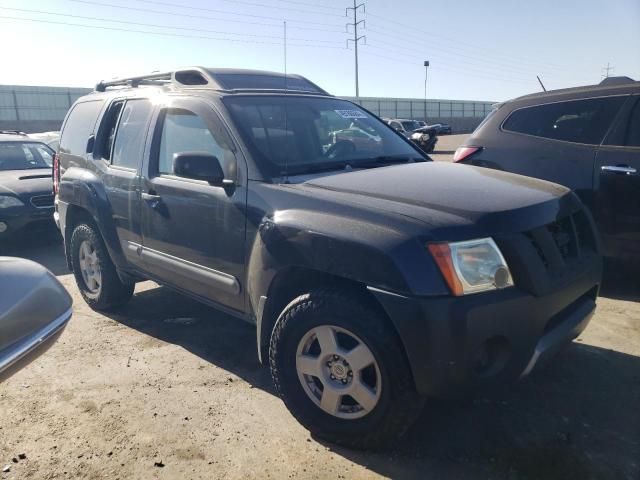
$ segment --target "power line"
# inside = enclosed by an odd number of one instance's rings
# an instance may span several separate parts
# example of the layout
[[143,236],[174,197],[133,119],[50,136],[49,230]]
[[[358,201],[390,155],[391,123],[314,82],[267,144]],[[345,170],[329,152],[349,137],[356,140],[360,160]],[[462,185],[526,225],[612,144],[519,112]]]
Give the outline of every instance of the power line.
[[[93,17],[38,10],[3,7],[0,6],[0,10],[7,10],[30,13],[34,13],[58,16],[77,19],[116,23],[130,25],[168,29],[193,31],[245,37],[282,39],[282,35],[250,34],[206,29],[202,29],[191,27],[185,27],[146,23],[112,19],[101,17]],[[289,40],[308,42],[315,42],[333,44],[339,44],[342,42],[336,41],[290,37]]]
[[[514,80],[496,76],[485,75],[458,69],[454,67],[450,67],[445,65],[439,69],[456,73],[464,74],[466,79],[481,78],[495,81],[498,80],[508,83],[518,84],[523,85],[530,82],[522,80]],[[372,52],[368,48],[363,50],[364,54],[400,63],[407,65],[416,66],[416,62],[412,62],[392,56],[384,55]]]
[[[22,21],[60,25],[83,28],[104,30],[151,35],[209,40],[268,45],[282,45],[282,41],[276,42],[271,42],[223,37],[215,37],[199,35],[192,35],[164,32],[159,32],[138,30],[122,28],[94,25],[80,24],[47,20],[20,17],[0,16],[0,19],[16,21]],[[288,44],[290,46],[338,49],[344,50],[344,47],[324,45],[294,44]]]
[[[424,35],[435,36],[439,38],[475,49],[484,49],[493,47],[485,47],[467,42],[460,41],[459,39],[445,36],[441,34],[437,34],[433,32],[418,29],[414,26],[393,20],[386,17],[374,14],[368,11],[367,15],[381,20],[387,23],[394,23],[404,28],[419,32]],[[522,60],[521,58],[509,55],[497,53],[496,55],[511,59],[510,61],[515,61],[523,63],[537,63],[541,65],[547,65],[551,68],[564,68],[563,66],[551,63],[546,61],[542,62],[534,62],[529,56],[526,60]],[[418,35],[406,30],[401,31],[406,36],[411,36],[418,37]],[[423,41],[425,37],[421,37]]]
[[[283,6],[268,5],[263,3],[259,3],[242,0],[228,0],[237,5],[238,4],[261,7],[272,9],[292,11],[311,14],[338,17],[343,17],[334,13],[326,13],[316,12],[304,9],[294,8]],[[172,7],[176,7],[193,10],[206,11],[214,11],[210,9],[202,7],[196,7],[185,5],[178,5],[174,3],[158,1],[156,0],[137,0],[137,2]]]
[[[490,56],[488,57],[484,55],[470,55],[463,53],[459,53],[459,50],[449,47],[438,46],[436,50],[441,50],[449,55],[457,56],[474,60],[476,59],[483,64],[486,63],[491,63],[500,66],[500,68],[507,68],[517,73],[524,73],[529,74],[532,72],[538,72],[540,69],[533,69],[530,64],[526,66],[532,69],[530,70],[520,66],[519,66],[512,62],[506,62],[498,60],[492,60]],[[407,35],[396,35],[387,31],[382,31],[368,27],[369,32],[394,38],[407,42]],[[417,51],[415,47],[409,46],[401,46],[397,43],[393,44],[390,42],[378,40],[379,43],[386,43],[390,45],[400,47],[404,50],[410,50]],[[437,42],[429,41],[428,47],[433,47]],[[419,42],[425,42],[425,38],[421,37]],[[424,53],[421,49],[420,54]]]
[[[448,61],[438,60],[438,66],[444,65],[452,69],[457,69],[462,73],[467,74],[471,72],[477,72],[484,75],[491,75],[487,70],[472,65],[470,66],[463,64],[446,62]],[[398,55],[399,55],[417,60],[414,66],[419,64],[423,58],[418,56],[402,52],[398,52],[373,45],[369,45],[366,47],[386,51]],[[529,81],[529,78],[525,77],[519,77],[501,74],[499,78],[508,79],[515,81]],[[497,78],[496,76],[491,78]]]
[[[496,65],[500,68],[510,70],[510,73],[529,75],[530,71],[502,64],[489,60],[485,60],[473,61],[478,58],[478,57],[457,53],[448,53],[446,57],[442,56],[441,58],[450,58],[450,56],[454,56],[472,60],[472,61],[466,60],[464,63],[475,65],[483,66],[487,63],[492,63]],[[399,54],[406,54],[403,50],[417,53],[424,56],[425,50],[409,46],[403,46],[397,43],[379,39],[374,37],[369,43],[372,45],[381,44],[399,48],[402,50]],[[429,55],[435,58],[439,58],[438,54],[429,50]],[[368,28],[368,32],[377,33],[382,33],[380,31]]]
[[[72,2],[98,6],[150,13],[184,17],[189,18],[229,21],[228,19],[222,19],[217,17],[213,17],[200,15],[194,15],[143,8],[126,6],[87,0],[67,0]],[[244,17],[257,18],[272,20],[280,22],[283,18],[260,15],[227,11],[223,10],[203,9],[209,12],[240,16]],[[303,20],[296,20],[297,23],[324,26],[330,26],[335,27],[336,25],[327,23],[317,22],[311,22]],[[182,7],[175,5],[176,8],[182,8]]]
[[[306,2],[302,2],[293,0],[275,0],[282,3],[287,3],[301,5],[316,8],[328,9],[332,9],[333,11],[334,7],[333,6],[321,5],[317,5]],[[222,0],[227,2],[236,3],[236,0]]]

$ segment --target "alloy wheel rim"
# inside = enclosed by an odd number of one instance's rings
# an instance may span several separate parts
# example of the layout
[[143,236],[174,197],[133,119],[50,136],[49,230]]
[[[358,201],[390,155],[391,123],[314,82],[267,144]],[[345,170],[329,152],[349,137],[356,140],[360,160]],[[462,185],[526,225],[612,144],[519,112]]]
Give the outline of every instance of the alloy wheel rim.
[[299,342],[296,354],[296,370],[303,389],[309,398],[321,409],[332,416],[344,419],[357,419],[369,414],[378,405],[381,394],[381,375],[377,361],[368,346],[357,336],[344,328],[328,325],[322,325],[309,330]]
[[79,261],[80,271],[86,287],[90,294],[97,296],[100,292],[102,284],[101,268],[97,252],[92,243],[85,239],[80,245],[79,252]]

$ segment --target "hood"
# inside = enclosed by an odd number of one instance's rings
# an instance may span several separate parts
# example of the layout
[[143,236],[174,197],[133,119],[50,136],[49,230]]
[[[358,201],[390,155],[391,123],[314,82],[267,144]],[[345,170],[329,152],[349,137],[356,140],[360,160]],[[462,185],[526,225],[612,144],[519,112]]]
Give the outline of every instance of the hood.
[[30,169],[18,170],[0,171],[0,194],[12,194],[21,197],[30,197],[36,195],[51,195],[53,190],[52,175],[51,169],[45,168],[43,169]]
[[296,187],[310,191],[331,192],[334,200],[359,204],[367,207],[413,218],[431,226],[431,232],[451,240],[458,238],[471,238],[480,234],[487,235],[524,231],[552,222],[566,211],[571,212],[581,207],[579,201],[567,188],[548,182],[509,173],[464,165],[436,162],[398,165],[350,172],[310,179]]

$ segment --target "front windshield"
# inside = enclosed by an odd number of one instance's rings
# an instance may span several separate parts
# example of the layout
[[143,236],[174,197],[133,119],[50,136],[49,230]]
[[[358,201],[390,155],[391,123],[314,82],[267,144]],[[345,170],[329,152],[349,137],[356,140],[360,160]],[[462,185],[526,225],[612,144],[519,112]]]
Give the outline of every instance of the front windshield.
[[380,120],[350,102],[334,98],[290,96],[252,96],[228,97],[224,100],[245,142],[256,160],[265,166],[273,176],[310,172],[348,166],[363,166],[365,162],[372,162],[392,159],[425,159],[420,152],[402,139]]
[[44,144],[35,142],[0,142],[0,171],[15,170],[21,170],[45,168],[51,168],[53,157],[53,151]]

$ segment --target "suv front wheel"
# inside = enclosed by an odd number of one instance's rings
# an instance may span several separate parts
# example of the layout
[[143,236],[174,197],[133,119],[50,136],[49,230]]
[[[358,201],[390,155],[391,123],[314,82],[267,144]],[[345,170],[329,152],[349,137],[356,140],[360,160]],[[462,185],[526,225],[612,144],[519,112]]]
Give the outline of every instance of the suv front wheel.
[[312,433],[332,442],[355,448],[383,448],[401,435],[414,421],[422,409],[425,400],[415,392],[409,367],[396,335],[380,312],[363,299],[337,290],[317,290],[299,297],[290,303],[281,314],[272,333],[269,352],[271,373],[278,392],[293,415]]
[[74,228],[71,238],[70,251],[73,271],[77,285],[84,299],[90,307],[96,310],[109,310],[122,305],[128,301],[132,295],[135,285],[121,281],[109,256],[101,236],[94,226],[89,224],[79,224]]

